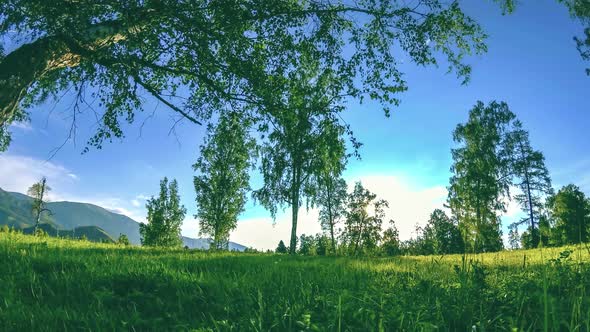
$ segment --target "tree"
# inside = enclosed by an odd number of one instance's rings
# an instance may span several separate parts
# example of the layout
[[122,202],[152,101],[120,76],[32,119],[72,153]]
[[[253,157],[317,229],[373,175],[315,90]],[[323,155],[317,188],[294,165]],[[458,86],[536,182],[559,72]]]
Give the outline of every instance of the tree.
[[[347,2],[263,0],[217,1],[166,1],[158,0],[136,1],[105,0],[100,2],[7,0],[0,3],[0,40],[15,32],[25,39],[6,55],[4,45],[0,44],[0,142],[8,142],[10,123],[26,117],[28,111],[48,98],[71,88],[75,91],[77,105],[84,104],[86,94],[95,95],[100,102],[95,108],[102,122],[88,145],[100,146],[103,141],[124,135],[120,122],[122,118],[131,123],[144,104],[142,96],[148,94],[183,118],[198,124],[228,102],[256,105],[268,94],[268,75],[278,69],[288,70],[298,66],[301,52],[309,52],[326,68],[331,68],[353,98],[368,96],[386,105],[397,104],[397,94],[408,88],[398,67],[400,48],[412,62],[421,65],[436,65],[442,56],[464,82],[469,78],[470,67],[462,62],[466,54],[486,52],[485,34],[477,23],[464,13],[457,2],[447,3],[441,0],[422,1],[418,5],[394,1]],[[80,107],[73,107],[73,112],[81,111]],[[500,0],[509,4],[513,0]]]
[[321,179],[317,203],[320,207],[319,216],[319,220],[323,230],[329,234],[330,238],[330,245],[332,253],[336,253],[337,235],[337,226],[345,215],[345,207],[347,196],[347,186],[346,181],[340,178],[335,178],[331,176],[331,172],[327,172]]
[[399,233],[395,224],[394,220],[389,220],[390,227],[383,232],[381,248],[384,254],[388,256],[393,256],[401,254],[401,243],[399,237]]
[[453,134],[454,141],[461,145],[452,150],[453,164],[451,171],[453,175],[450,180],[448,203],[453,213],[458,219],[460,228],[466,244],[475,252],[490,251],[499,251],[502,247],[499,212],[505,212],[505,202],[504,198],[509,197],[509,188],[511,183],[510,158],[510,150],[507,144],[507,135],[511,129],[515,116],[504,102],[492,102],[486,106],[480,100],[470,112],[467,123],[458,125]]
[[164,247],[181,247],[182,241],[180,232],[182,223],[186,213],[186,209],[180,203],[180,197],[178,194],[178,186],[176,180],[171,181],[169,185],[166,176],[160,183],[160,193],[158,198],[151,197],[146,204],[146,208],[148,209],[147,224],[140,224],[140,232],[142,245]]
[[230,231],[236,228],[239,214],[244,211],[247,191],[249,190],[249,169],[253,164],[251,156],[256,144],[249,136],[247,123],[237,112],[226,112],[220,116],[217,127],[209,126],[207,139],[200,149],[201,155],[192,168],[200,174],[194,177],[194,184],[198,211],[195,216],[199,221],[201,235],[208,235],[212,237],[211,248],[228,250]]
[[44,176],[40,181],[32,185],[28,190],[27,194],[33,198],[32,207],[32,213],[35,219],[35,223],[34,234],[37,234],[38,229],[42,213],[45,212],[51,214],[51,211],[47,207],[47,200],[46,195],[52,189],[47,185],[47,181]]
[[427,242],[432,254],[454,254],[464,252],[464,242],[459,227],[452,219],[447,216],[445,212],[439,209],[435,209],[431,214],[428,222],[423,231],[423,241]]
[[[260,169],[264,180],[263,186],[254,192],[255,199],[271,212],[272,218],[276,217],[278,207],[287,206],[291,208],[291,221],[290,253],[295,254],[297,235],[298,212],[306,199],[308,207],[316,202],[319,194],[319,186],[320,178],[327,166],[345,162],[343,153],[329,153],[328,150],[345,151],[343,135],[347,133],[352,135],[347,126],[342,124],[338,114],[343,110],[340,93],[342,89],[341,82],[334,81],[333,71],[319,72],[320,64],[305,56],[306,62],[300,71],[291,73],[286,77],[278,74],[275,78],[277,82],[273,90],[280,98],[274,100],[275,106],[259,119],[259,132],[268,133],[259,148],[261,159]],[[354,148],[358,147],[351,135]]]
[[117,244],[123,245],[125,246],[129,246],[130,244],[130,242],[127,236],[126,235],[121,233],[118,238],[117,240]]
[[[375,249],[381,239],[381,227],[385,213],[384,209],[388,207],[388,202],[384,200],[377,200],[377,196],[364,188],[360,182],[356,182],[354,189],[348,196],[347,208],[343,237],[347,244],[352,255],[359,255],[363,253],[369,253]],[[373,214],[368,210],[373,207]]]
[[513,130],[509,135],[508,143],[511,150],[511,165],[513,174],[518,182],[514,184],[519,187],[522,192],[514,197],[528,216],[517,223],[519,225],[527,222],[529,226],[529,234],[531,237],[531,244],[530,248],[536,248],[540,242],[538,227],[537,227],[543,205],[543,198],[548,195],[551,195],[553,191],[549,174],[544,162],[545,158],[541,152],[534,150],[531,146],[528,132],[523,129],[521,121],[515,121]]
[[299,238],[299,246],[298,253],[302,255],[315,255],[316,246],[315,239],[313,235],[307,236],[303,233]]
[[323,234],[319,234],[318,232],[315,237],[315,242],[316,246],[315,250],[317,255],[322,256],[328,255],[327,254],[329,249],[330,243],[330,239],[329,239]]
[[571,184],[562,188],[553,196],[548,199],[548,205],[551,216],[554,220],[555,226],[555,238],[558,245],[581,243],[589,241],[590,211],[590,205],[584,193],[576,186]]
[[[511,249],[516,250],[514,249],[519,249],[520,247],[521,238],[519,234],[517,224],[512,224],[509,226],[508,241]],[[522,239],[526,238],[525,237],[525,234],[524,233]],[[522,246],[526,248],[525,244]]]
[[287,249],[287,248],[284,243],[281,239],[275,251],[277,253],[284,254],[288,252]]

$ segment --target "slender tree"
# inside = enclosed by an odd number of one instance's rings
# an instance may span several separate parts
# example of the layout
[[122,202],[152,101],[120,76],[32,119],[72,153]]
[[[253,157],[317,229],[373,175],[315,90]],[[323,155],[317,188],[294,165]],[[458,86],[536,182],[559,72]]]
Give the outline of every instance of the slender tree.
[[518,222],[518,224],[528,223],[532,248],[536,248],[540,240],[540,234],[538,230],[538,222],[541,215],[545,197],[553,193],[550,176],[545,164],[545,158],[541,152],[533,149],[530,143],[528,131],[524,130],[520,121],[515,121],[513,130],[509,135],[508,143],[512,152],[511,161],[513,175],[517,181],[516,184],[522,192],[514,197],[521,207],[527,213],[527,217]]
[[319,219],[323,230],[329,234],[330,238],[330,246],[332,253],[336,253],[336,249],[338,232],[338,226],[344,217],[346,213],[347,187],[346,181],[340,178],[333,178],[327,173],[321,179],[319,192],[318,203],[320,208],[319,215]]
[[[62,92],[74,87],[78,104],[83,104],[85,94],[95,94],[101,103],[93,107],[102,121],[89,145],[99,146],[103,141],[124,136],[120,120],[133,121],[137,112],[143,109],[144,96],[149,95],[184,119],[199,123],[228,102],[256,105],[269,94],[267,77],[275,71],[297,69],[302,51],[310,53],[327,69],[333,70],[339,81],[347,87],[346,92],[355,98],[366,96],[381,102],[387,109],[398,102],[397,94],[407,88],[399,67],[399,50],[405,52],[409,60],[420,65],[436,65],[441,55],[464,82],[469,77],[470,67],[462,62],[465,55],[486,52],[485,34],[477,23],[464,12],[458,2],[437,0],[423,1],[416,4],[383,0],[354,2],[259,0],[219,1],[169,1],[157,0],[135,1],[105,0],[101,2],[61,0],[46,1],[6,0],[0,3],[0,41],[16,33],[24,40],[9,49],[0,43],[0,142],[7,142],[9,124],[26,116],[27,112],[50,96],[59,96]],[[507,4],[513,0],[498,0]]]
[[[330,237],[332,253],[336,253],[337,237],[337,227],[345,213],[345,205],[347,197],[347,185],[345,180],[340,177],[344,170],[347,160],[352,155],[346,153],[345,143],[340,131],[330,135],[324,135],[320,136],[326,140],[319,142],[319,148],[321,155],[320,159],[321,163],[318,178],[318,192],[315,198],[315,203],[320,207],[319,218],[323,231],[328,233]],[[349,136],[353,145],[353,155],[359,157],[358,150],[360,143],[356,141],[347,127],[337,126],[328,126],[324,130],[348,130]]]
[[590,205],[584,193],[576,186],[571,184],[562,188],[553,196],[548,199],[548,207],[555,224],[555,238],[558,245],[570,244],[587,242],[589,240],[590,214]]
[[51,211],[46,207],[47,200],[46,196],[51,189],[47,184],[47,180],[44,176],[40,181],[32,185],[28,190],[27,194],[33,198],[32,207],[32,213],[34,217],[35,221],[34,234],[37,234],[38,229],[42,213],[45,212],[51,214]]
[[[352,255],[358,255],[373,251],[377,246],[381,238],[381,228],[385,214],[384,209],[388,207],[388,202],[384,200],[378,200],[376,195],[364,188],[360,182],[356,182],[354,189],[349,195],[347,205],[347,212],[345,222],[345,227],[343,237],[347,244]],[[371,215],[371,208],[374,210]]]
[[200,150],[200,157],[193,166],[198,175],[194,177],[194,184],[198,211],[195,216],[199,221],[201,235],[212,236],[211,248],[228,250],[230,231],[236,228],[239,214],[244,211],[244,206],[246,202],[246,195],[249,188],[249,169],[253,164],[252,154],[255,147],[255,143],[248,134],[248,125],[246,120],[236,112],[227,112],[220,116],[217,126],[209,126],[208,135]]
[[[264,180],[263,186],[254,192],[254,198],[270,211],[272,216],[276,217],[277,209],[282,206],[291,207],[291,222],[290,254],[294,254],[296,249],[298,214],[300,208],[306,200],[308,207],[314,205],[319,194],[319,183],[327,164],[336,164],[342,160],[340,154],[326,153],[327,148],[343,152],[344,148],[343,135],[351,131],[342,123],[338,115],[343,109],[341,102],[342,98],[339,94],[342,89],[341,82],[334,81],[333,71],[318,72],[320,65],[307,56],[306,64],[302,66],[302,70],[287,76],[276,75],[276,96],[272,98],[272,106],[259,121],[259,132],[267,133],[259,148],[261,159],[260,169]],[[327,160],[333,157],[338,160]]]
[[[520,247],[521,238],[519,234],[517,224],[512,224],[509,226],[508,241],[511,249],[516,250],[514,249],[519,249]],[[523,239],[525,237],[524,233],[523,235]]]
[[174,180],[169,183],[166,177],[160,181],[160,193],[158,198],[151,197],[148,201],[146,205],[148,212],[147,218],[148,224],[140,224],[140,232],[142,244],[147,246],[170,247],[180,247],[182,244],[181,233],[181,226],[187,210],[180,203],[180,197],[178,194],[178,188],[177,181]]
[[499,213],[505,211],[505,198],[509,198],[509,188],[511,183],[510,156],[510,150],[507,146],[507,134],[511,129],[515,116],[504,102],[499,103],[495,101],[486,106],[482,102],[478,102],[470,112],[468,121],[464,124],[459,124],[453,134],[454,140],[461,145],[452,150],[453,164],[451,171],[453,175],[450,180],[448,203],[453,213],[458,219],[460,228],[467,245],[475,252],[488,251],[497,251],[502,248],[502,244]]

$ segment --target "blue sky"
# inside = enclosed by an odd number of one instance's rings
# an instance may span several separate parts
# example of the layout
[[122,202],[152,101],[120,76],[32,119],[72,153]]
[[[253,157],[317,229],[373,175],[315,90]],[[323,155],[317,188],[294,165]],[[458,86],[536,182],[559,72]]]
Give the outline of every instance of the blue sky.
[[[590,195],[590,155],[588,150],[590,117],[587,101],[590,79],[583,70],[590,65],[581,61],[572,36],[582,34],[582,26],[570,18],[566,9],[552,0],[521,2],[514,15],[502,16],[500,9],[486,1],[465,1],[465,8],[484,28],[489,35],[487,54],[467,58],[473,69],[471,82],[463,87],[453,74],[446,74],[446,68],[425,68],[406,63],[402,65],[410,90],[401,95],[402,103],[387,120],[377,104],[350,104],[345,117],[364,146],[361,150],[362,161],[352,160],[345,174],[350,183],[360,179],[369,188],[390,201],[389,215],[398,223],[402,238],[410,237],[415,224],[425,222],[430,211],[444,202],[451,166],[452,131],[457,124],[466,120],[469,109],[479,100],[486,102],[493,100],[506,101],[529,131],[533,145],[544,152],[556,188],[568,183],[575,183]],[[31,124],[14,126],[13,143],[7,153],[0,155],[0,188],[22,192],[41,175],[47,175],[54,188],[54,198],[92,202],[126,214],[138,220],[145,219],[145,198],[158,192],[159,179],[166,176],[178,179],[184,204],[189,212],[184,228],[185,235],[196,237],[198,228],[191,216],[196,212],[191,165],[196,159],[205,128],[185,122],[176,127],[176,135],[169,135],[172,114],[162,106],[148,103],[134,125],[126,126],[126,138],[80,155],[94,128],[92,117],[88,113],[80,120],[75,143],[70,141],[48,162],[51,152],[65,140],[69,127],[69,102],[67,97],[58,104],[49,103],[34,110]],[[289,226],[287,215],[279,215],[274,226],[267,211],[250,203],[231,239],[258,248],[273,248],[280,239],[288,239]],[[303,215],[299,233],[319,232],[316,210]],[[518,207],[510,206],[505,223],[517,216]],[[261,178],[253,173],[252,184],[257,187]],[[141,122],[155,110],[154,117],[147,120],[140,131]]]

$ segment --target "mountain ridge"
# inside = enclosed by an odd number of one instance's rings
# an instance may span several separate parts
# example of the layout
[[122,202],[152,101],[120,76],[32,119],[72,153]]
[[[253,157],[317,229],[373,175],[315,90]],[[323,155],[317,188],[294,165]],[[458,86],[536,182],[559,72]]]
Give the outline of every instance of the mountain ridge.
[[[41,223],[48,224],[61,231],[67,231],[87,226],[94,226],[104,232],[112,239],[117,239],[120,234],[125,234],[132,244],[140,245],[139,223],[131,218],[122,214],[108,210],[96,204],[66,201],[47,202],[47,207],[52,211],[51,215],[44,214],[41,219]],[[21,193],[5,191],[0,187],[0,224],[20,229],[25,229],[35,225],[31,214],[31,208],[32,198]],[[182,236],[183,245],[193,249],[209,249],[210,238],[193,238]],[[247,247],[230,241],[229,250],[243,251]]]

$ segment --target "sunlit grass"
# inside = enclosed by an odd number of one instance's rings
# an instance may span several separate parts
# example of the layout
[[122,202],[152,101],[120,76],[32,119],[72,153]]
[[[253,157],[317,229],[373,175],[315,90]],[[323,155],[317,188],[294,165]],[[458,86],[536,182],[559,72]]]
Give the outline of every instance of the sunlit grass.
[[108,330],[287,331],[316,330],[320,331],[471,330],[475,326],[476,330],[571,330],[588,331],[590,327],[590,300],[586,293],[590,284],[589,251],[583,246],[469,255],[379,258],[307,257],[235,253],[209,253],[179,249],[171,251],[66,240],[0,233],[0,330]]

